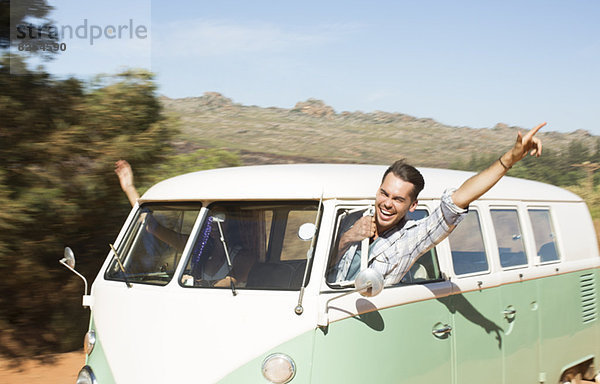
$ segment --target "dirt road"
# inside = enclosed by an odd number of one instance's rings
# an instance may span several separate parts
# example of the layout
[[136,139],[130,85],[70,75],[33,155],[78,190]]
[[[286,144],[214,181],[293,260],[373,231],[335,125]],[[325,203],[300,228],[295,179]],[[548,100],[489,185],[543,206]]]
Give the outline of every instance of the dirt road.
[[45,357],[43,362],[39,360],[29,360],[24,362],[18,367],[11,367],[9,362],[0,359],[0,383],[7,384],[54,384],[75,383],[78,372],[84,364],[85,360],[83,351],[70,352],[72,353],[59,354]]
[[[30,360],[23,363],[19,368],[11,368],[6,360],[0,360],[0,383],[5,384],[56,384],[75,383],[78,372],[84,364],[85,360],[83,350],[69,353],[53,355],[48,360],[55,360],[51,362],[42,363],[37,360]],[[582,384],[595,384],[591,381],[578,381]]]

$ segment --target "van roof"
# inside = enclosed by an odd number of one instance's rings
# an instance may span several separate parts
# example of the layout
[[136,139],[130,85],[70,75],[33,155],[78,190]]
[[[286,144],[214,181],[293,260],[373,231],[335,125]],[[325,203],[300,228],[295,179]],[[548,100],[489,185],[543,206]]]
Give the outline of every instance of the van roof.
[[[387,165],[314,164],[282,164],[280,165],[265,165],[224,168],[194,172],[174,177],[160,182],[153,186],[141,197],[140,202],[165,201],[236,200],[314,199],[324,198],[355,199],[373,199]],[[479,199],[539,201],[583,201],[577,195],[555,186],[534,181],[510,177],[505,177]],[[419,196],[420,200],[439,198],[445,189],[459,186],[475,173],[462,171],[428,168],[418,168],[425,180],[425,187]]]

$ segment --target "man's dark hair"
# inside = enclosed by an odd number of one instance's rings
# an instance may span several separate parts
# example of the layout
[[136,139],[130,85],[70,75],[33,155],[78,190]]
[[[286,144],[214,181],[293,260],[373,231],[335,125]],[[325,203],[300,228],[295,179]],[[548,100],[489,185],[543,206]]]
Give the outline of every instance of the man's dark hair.
[[383,175],[382,179],[382,183],[386,176],[390,173],[406,182],[412,183],[414,187],[411,193],[411,197],[412,201],[416,201],[419,194],[423,189],[425,184],[423,177],[419,171],[414,167],[408,164],[405,159],[401,159],[396,161],[387,169]]

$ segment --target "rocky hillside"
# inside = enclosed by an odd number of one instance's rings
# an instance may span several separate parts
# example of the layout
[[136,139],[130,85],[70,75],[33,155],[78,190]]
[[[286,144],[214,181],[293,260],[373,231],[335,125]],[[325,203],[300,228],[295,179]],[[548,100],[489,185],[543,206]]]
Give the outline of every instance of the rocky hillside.
[[[458,160],[469,160],[473,154],[499,154],[511,146],[518,129],[525,130],[529,128],[512,127],[501,123],[492,128],[477,129],[445,125],[428,118],[419,118],[399,113],[377,112],[337,112],[322,101],[313,99],[298,103],[290,109],[272,107],[268,108],[241,105],[218,93],[208,92],[200,97],[175,99],[161,98],[165,111],[180,118],[182,134],[177,145],[185,151],[211,146],[237,151],[245,164],[256,164],[294,162],[337,162],[387,164],[402,156],[418,166],[448,167]],[[556,153],[563,152],[571,141],[580,141],[594,151],[598,137],[581,130],[570,133],[543,132],[539,135],[544,142],[544,148]]]

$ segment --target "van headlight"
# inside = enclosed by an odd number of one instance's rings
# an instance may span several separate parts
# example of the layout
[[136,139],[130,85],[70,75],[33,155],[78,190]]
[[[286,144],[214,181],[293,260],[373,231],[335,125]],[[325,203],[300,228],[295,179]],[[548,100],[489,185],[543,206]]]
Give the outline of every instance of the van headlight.
[[266,357],[262,365],[262,375],[270,382],[276,384],[281,384],[288,383],[294,377],[296,369],[294,362],[290,357],[284,354],[279,353],[273,354]]
[[89,330],[85,335],[83,344],[84,350],[87,355],[90,355],[95,345],[96,341],[95,331],[93,330]]
[[97,382],[92,370],[89,366],[85,365],[80,371],[77,378],[76,383],[77,384],[97,384]]

